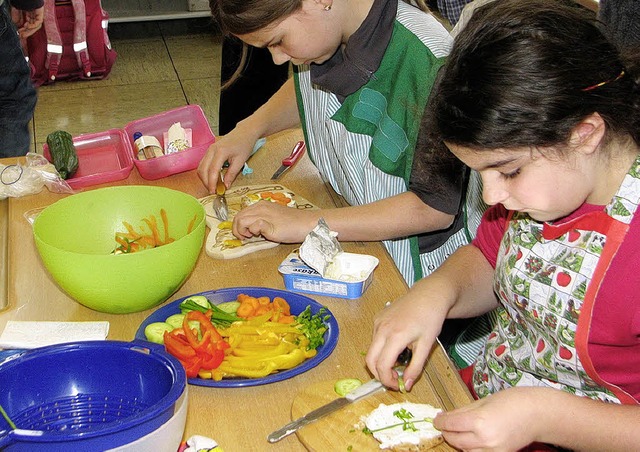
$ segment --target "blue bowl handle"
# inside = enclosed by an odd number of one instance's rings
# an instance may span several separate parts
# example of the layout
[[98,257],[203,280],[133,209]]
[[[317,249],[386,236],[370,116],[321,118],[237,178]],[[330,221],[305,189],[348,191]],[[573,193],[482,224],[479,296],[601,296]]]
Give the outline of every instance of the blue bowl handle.
[[143,352],[146,348],[149,352],[153,352],[157,353],[159,351],[165,353],[165,348],[163,344],[159,344],[144,340],[135,338],[131,342],[132,348],[137,349],[141,349]]
[[0,350],[0,364],[4,363],[6,361],[13,359],[15,359],[21,356],[29,350],[21,349],[8,349],[6,350]]
[[144,340],[134,338],[134,340],[130,342],[130,349],[149,354],[160,355],[164,357],[168,357],[173,360],[178,360],[174,356],[167,352],[164,345],[151,342]]

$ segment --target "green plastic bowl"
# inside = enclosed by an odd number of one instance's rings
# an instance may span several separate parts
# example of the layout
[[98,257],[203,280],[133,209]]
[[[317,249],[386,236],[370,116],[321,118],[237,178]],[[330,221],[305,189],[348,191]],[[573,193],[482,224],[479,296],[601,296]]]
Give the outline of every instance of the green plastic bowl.
[[[71,297],[83,305],[100,312],[117,313],[139,312],[153,307],[168,299],[185,281],[192,271],[202,248],[205,232],[205,213],[203,207],[196,198],[182,192],[160,187],[142,186],[121,186],[94,190],[76,194],[60,200],[44,209],[37,217],[33,225],[35,242],[45,267],[59,286]],[[161,236],[164,230],[160,216],[161,208],[167,212],[169,235],[176,241],[155,248],[128,254],[111,254],[116,246],[115,232],[126,232],[122,221],[130,223],[137,231],[149,231],[142,219],[155,215]],[[187,233],[189,223],[196,216],[192,231]]]

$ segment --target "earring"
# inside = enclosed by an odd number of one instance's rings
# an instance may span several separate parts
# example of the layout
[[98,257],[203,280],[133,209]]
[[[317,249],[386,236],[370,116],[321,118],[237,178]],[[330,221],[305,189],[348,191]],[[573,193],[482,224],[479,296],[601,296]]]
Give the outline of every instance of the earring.
[[332,5],[330,4],[326,5],[324,7],[325,12],[326,11],[330,11],[332,7]]

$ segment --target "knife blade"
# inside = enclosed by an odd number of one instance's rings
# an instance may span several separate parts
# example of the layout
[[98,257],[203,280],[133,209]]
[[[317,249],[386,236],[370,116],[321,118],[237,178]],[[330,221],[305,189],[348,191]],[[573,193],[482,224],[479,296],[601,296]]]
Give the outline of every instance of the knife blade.
[[225,194],[226,193],[226,189],[223,178],[222,171],[220,171],[218,176],[218,180],[216,184],[216,197],[213,199],[212,204],[216,217],[221,221],[226,221],[228,218],[228,207]]
[[344,407],[378,391],[384,389],[383,384],[376,379],[372,379],[355,389],[345,395],[326,404],[287,424],[281,428],[271,433],[268,437],[268,441],[272,443],[276,442],[295,432],[302,427]]
[[294,165],[300,158],[304,153],[306,149],[305,142],[301,140],[296,143],[291,152],[289,156],[284,158],[281,165],[272,176],[270,180],[275,180],[279,178],[283,173]]

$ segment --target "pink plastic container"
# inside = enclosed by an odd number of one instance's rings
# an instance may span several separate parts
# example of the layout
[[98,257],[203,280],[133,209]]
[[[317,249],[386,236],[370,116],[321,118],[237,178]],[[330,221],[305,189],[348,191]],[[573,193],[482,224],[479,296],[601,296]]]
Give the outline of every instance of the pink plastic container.
[[[88,186],[110,182],[127,178],[134,166],[132,145],[122,129],[112,129],[104,132],[78,135],[72,139],[78,155],[78,169],[71,178],[67,179],[69,186],[74,189],[78,189]],[[44,143],[43,154],[50,162],[51,157],[48,145]]]
[[[124,129],[126,135],[130,142],[130,150],[133,161],[141,176],[146,179],[153,180],[189,170],[195,169],[211,144],[215,141],[215,137],[201,108],[197,105],[187,105],[146,118],[134,121],[126,125]],[[135,132],[140,132],[144,135],[152,135],[164,146],[163,134],[176,122],[180,122],[182,127],[192,129],[192,147],[183,151],[146,160],[138,160],[133,142],[133,136]]]

